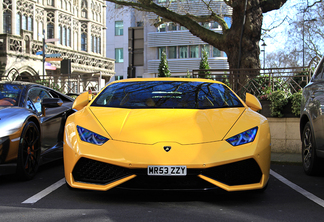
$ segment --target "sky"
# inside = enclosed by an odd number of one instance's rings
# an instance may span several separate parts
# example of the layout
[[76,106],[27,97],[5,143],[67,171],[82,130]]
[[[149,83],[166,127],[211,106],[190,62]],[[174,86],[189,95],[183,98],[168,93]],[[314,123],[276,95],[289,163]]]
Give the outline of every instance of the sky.
[[[271,11],[263,14],[264,18],[263,19],[263,23],[262,28],[265,29],[274,28],[263,38],[266,44],[266,52],[271,52],[275,51],[279,48],[284,48],[287,40],[287,34],[286,32],[289,25],[289,18],[296,16],[297,12],[296,4],[306,4],[306,0],[288,0],[280,9]],[[260,45],[263,43],[261,40]]]

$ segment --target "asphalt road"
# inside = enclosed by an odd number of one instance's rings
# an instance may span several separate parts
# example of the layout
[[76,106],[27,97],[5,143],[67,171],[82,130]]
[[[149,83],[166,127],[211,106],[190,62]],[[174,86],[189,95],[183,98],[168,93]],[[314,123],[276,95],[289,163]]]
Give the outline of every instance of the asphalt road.
[[304,174],[301,165],[292,165],[273,163],[271,167],[271,176],[267,190],[263,193],[253,192],[242,192],[228,193],[221,190],[210,192],[198,192],[132,191],[115,189],[105,192],[82,190],[71,190],[65,185],[62,161],[42,167],[33,180],[24,182],[18,181],[12,176],[0,176],[0,221],[91,221],[200,221],[323,221],[324,215],[324,176],[310,177]]

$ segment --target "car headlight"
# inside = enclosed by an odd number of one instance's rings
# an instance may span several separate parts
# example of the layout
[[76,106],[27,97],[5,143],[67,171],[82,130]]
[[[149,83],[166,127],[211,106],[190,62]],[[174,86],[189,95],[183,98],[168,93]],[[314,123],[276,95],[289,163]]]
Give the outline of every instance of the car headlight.
[[105,137],[95,133],[82,127],[78,126],[77,125],[77,130],[79,134],[81,140],[86,142],[98,145],[102,145],[109,140],[109,139]]
[[237,146],[248,143],[253,142],[256,136],[258,129],[258,127],[255,127],[246,131],[236,135],[226,140],[228,142],[233,146]]

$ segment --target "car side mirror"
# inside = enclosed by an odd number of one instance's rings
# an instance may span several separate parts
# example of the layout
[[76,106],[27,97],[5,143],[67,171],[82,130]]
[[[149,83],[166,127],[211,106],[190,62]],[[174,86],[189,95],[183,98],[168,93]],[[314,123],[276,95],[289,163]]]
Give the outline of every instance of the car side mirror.
[[262,106],[259,100],[253,95],[249,93],[246,93],[246,102],[245,100],[246,105],[252,109],[253,111],[257,111],[262,110]]
[[88,92],[85,92],[79,95],[74,101],[73,106],[72,104],[72,109],[78,110],[78,111],[85,107],[91,100],[92,99],[92,95],[87,91]]
[[46,114],[45,108],[51,108],[58,107],[62,106],[63,102],[60,98],[43,98],[41,102],[41,104],[43,116],[47,115]]

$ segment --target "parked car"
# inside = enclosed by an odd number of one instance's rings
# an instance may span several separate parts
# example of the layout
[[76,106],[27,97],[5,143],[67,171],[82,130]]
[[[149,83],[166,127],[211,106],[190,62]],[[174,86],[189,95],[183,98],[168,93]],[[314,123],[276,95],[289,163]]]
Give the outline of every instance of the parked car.
[[63,132],[66,119],[72,112],[73,99],[59,92],[47,87],[33,83],[15,81],[11,82],[0,81],[0,175],[15,173],[22,179],[32,179],[36,173],[39,166],[44,163],[58,159],[63,157]]
[[324,112],[324,56],[318,65],[315,70],[314,74],[311,79],[309,83],[304,87],[301,105],[300,128],[300,132],[302,144],[302,161],[304,170],[306,174],[311,175],[315,175],[324,170]]
[[75,99],[73,109],[80,110],[68,117],[65,127],[64,146],[64,163],[65,177],[69,187],[76,188],[98,190],[107,190],[116,186],[125,188],[140,189],[209,189],[220,188],[230,191],[265,189],[269,179],[270,163],[270,131],[267,119],[256,111],[262,109],[259,100],[252,95],[247,93],[245,102],[234,93],[231,89],[221,82],[203,79],[157,78],[147,79],[137,78],[111,82],[89,103],[89,94],[85,92]]

